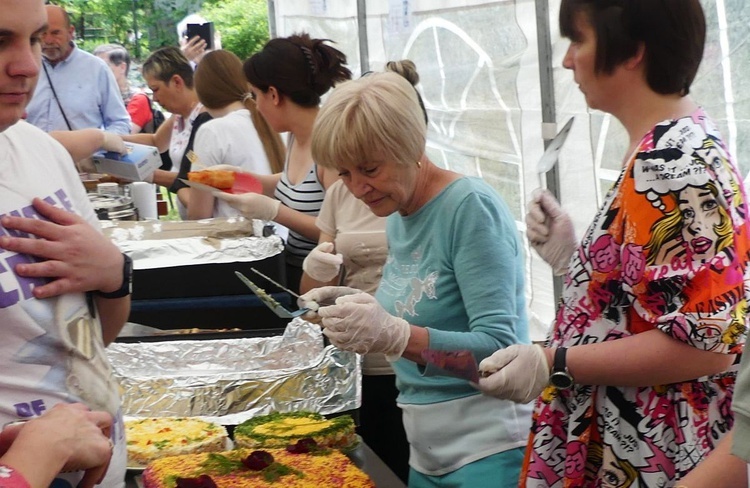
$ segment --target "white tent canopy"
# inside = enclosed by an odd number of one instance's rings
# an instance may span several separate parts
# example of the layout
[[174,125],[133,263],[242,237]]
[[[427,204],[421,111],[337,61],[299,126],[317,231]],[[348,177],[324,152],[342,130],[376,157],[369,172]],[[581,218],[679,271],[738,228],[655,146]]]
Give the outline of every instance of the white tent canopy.
[[[582,233],[618,173],[628,143],[623,128],[610,115],[589,110],[570,73],[560,66],[569,41],[560,38],[557,26],[559,0],[268,0],[272,35],[284,36],[303,31],[315,37],[331,39],[346,55],[355,77],[367,69],[380,70],[387,61],[408,58],[416,63],[421,79],[420,88],[429,114],[428,155],[434,163],[468,175],[481,176],[501,194],[514,213],[522,234],[526,203],[539,182],[535,167],[544,150],[544,141],[556,133],[555,120],[565,122],[571,115],[577,117],[570,136],[561,154],[557,173],[550,181]],[[746,46],[750,30],[750,3],[745,0],[702,0],[710,28],[702,66],[691,93],[719,125],[744,175],[750,170],[750,94],[746,89],[750,70],[750,50]],[[543,340],[553,317],[555,302],[550,268],[527,246],[527,292],[534,340]]]

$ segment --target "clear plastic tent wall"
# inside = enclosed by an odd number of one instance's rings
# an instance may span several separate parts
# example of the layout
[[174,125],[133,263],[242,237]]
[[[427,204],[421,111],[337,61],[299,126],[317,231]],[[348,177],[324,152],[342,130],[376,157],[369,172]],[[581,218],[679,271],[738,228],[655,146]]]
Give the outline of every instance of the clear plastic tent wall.
[[[524,214],[532,191],[541,185],[535,166],[556,126],[547,126],[543,134],[543,122],[558,122],[557,129],[571,116],[576,116],[571,133],[561,153],[553,185],[581,235],[619,172],[627,143],[623,127],[610,115],[588,109],[571,73],[560,66],[569,42],[560,37],[557,22],[560,0],[268,0],[273,36],[286,36],[296,32],[308,32],[314,37],[330,39],[345,53],[355,77],[365,70],[382,70],[386,61],[408,58],[416,63],[420,76],[420,90],[430,117],[427,154],[435,164],[468,175],[482,177],[499,192],[512,210],[525,247],[527,293],[533,340],[545,340],[555,309],[552,271],[525,242]],[[709,30],[703,62],[691,94],[718,124],[743,174],[750,172],[750,3],[745,0],[703,0]],[[538,21],[537,12],[547,12],[549,19]]]

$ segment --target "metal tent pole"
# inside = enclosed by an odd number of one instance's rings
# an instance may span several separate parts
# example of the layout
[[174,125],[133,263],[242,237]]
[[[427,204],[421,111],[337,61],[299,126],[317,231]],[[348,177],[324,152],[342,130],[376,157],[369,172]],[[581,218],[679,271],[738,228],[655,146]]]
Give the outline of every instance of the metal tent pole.
[[369,46],[367,30],[367,4],[366,0],[357,0],[357,14],[358,36],[360,59],[360,65],[361,73],[365,73],[370,70],[369,55]]
[[276,15],[275,12],[275,0],[267,0],[268,23],[269,29],[269,38],[273,38],[277,37]]
[[[549,17],[549,0],[535,0],[540,83],[542,112],[542,132],[544,139],[545,149],[556,133],[556,112],[552,58],[552,50]],[[555,165],[546,175],[547,188],[560,200],[558,165]],[[555,302],[559,300],[562,290],[562,278],[555,276],[553,280],[553,286]]]

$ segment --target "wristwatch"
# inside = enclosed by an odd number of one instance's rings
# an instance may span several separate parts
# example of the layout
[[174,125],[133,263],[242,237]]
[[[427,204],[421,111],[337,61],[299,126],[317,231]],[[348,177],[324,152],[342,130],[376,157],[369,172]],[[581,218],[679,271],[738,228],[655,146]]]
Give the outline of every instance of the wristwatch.
[[566,358],[567,348],[563,347],[558,347],[555,352],[552,372],[549,379],[549,384],[558,389],[571,389],[574,384],[574,380],[569,371],[566,365]]
[[123,279],[121,287],[117,290],[107,293],[99,291],[95,292],[98,296],[109,299],[122,298],[132,293],[132,283],[133,267],[132,260],[126,253],[122,253],[124,259],[123,270]]

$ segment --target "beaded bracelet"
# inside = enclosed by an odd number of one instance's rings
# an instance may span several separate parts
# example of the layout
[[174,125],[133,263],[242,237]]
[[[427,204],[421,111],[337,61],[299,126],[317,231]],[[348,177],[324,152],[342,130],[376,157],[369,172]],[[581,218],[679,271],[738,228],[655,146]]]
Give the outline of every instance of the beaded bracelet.
[[0,464],[0,488],[30,488],[30,485],[21,473],[9,466],[4,464]]

